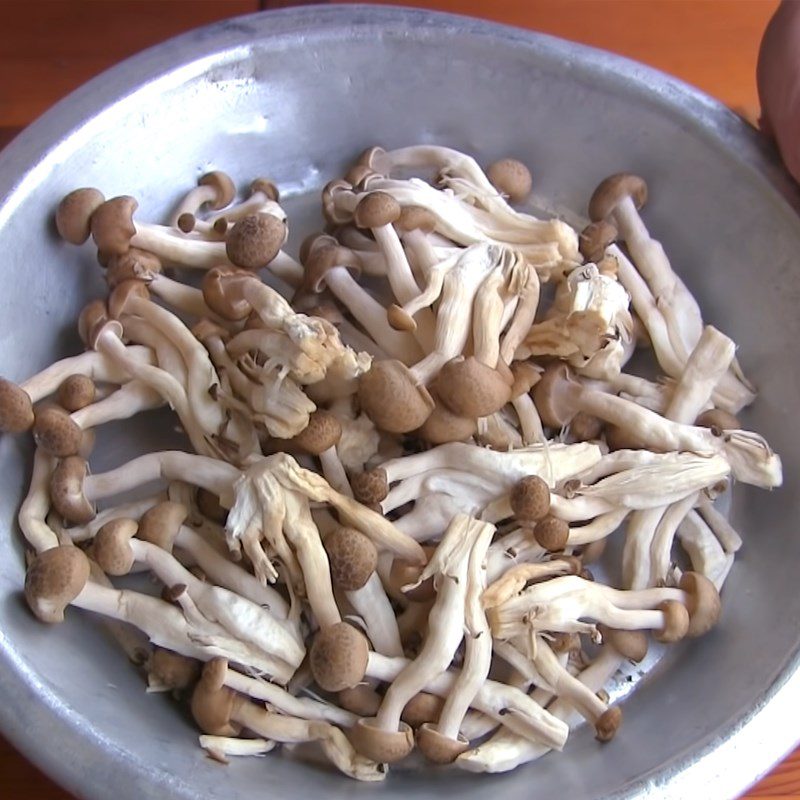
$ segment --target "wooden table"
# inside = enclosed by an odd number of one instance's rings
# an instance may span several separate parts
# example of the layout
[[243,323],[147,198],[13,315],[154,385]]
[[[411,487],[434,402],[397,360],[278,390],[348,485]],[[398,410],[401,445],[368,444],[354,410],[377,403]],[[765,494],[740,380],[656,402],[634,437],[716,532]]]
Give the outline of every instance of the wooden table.
[[[526,0],[412,0],[409,5],[469,14],[529,28],[610,50],[649,64],[688,81],[736,108],[751,120],[758,118],[758,104],[754,76],[758,43],[778,0]],[[272,0],[5,0],[0,0],[0,60],[9,79],[0,82],[0,145],[72,89],[123,58],[178,33],[221,18],[295,3]],[[0,738],[0,796],[24,800],[71,800],[71,796],[53,784]],[[745,796],[749,798],[800,797],[800,747]]]

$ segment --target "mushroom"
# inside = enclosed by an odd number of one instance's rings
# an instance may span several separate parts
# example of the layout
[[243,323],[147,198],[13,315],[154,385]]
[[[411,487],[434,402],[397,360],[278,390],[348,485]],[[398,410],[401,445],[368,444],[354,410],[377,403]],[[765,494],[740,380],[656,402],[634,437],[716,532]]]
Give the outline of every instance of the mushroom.
[[292,441],[304,451],[319,458],[323,474],[328,483],[335,489],[344,494],[352,496],[352,491],[345,470],[338,455],[336,447],[342,435],[342,425],[335,415],[327,411],[318,409],[309,416],[309,422],[305,429],[295,436]]
[[521,162],[512,158],[504,158],[490,164],[486,173],[489,180],[500,192],[508,197],[511,202],[518,203],[524,202],[530,194],[532,186],[532,176],[527,167]]
[[185,232],[191,231],[195,225],[189,224],[190,218],[192,222],[203,206],[218,211],[233,203],[236,193],[235,186],[229,175],[222,171],[216,170],[204,174],[197,180],[197,186],[186,194],[171,215],[169,224]]
[[99,190],[92,188],[79,188],[67,194],[59,203],[56,211],[55,220],[57,230],[62,239],[72,244],[79,245],[84,243],[89,237],[91,231],[90,224],[91,217],[95,211],[105,200],[104,196]]

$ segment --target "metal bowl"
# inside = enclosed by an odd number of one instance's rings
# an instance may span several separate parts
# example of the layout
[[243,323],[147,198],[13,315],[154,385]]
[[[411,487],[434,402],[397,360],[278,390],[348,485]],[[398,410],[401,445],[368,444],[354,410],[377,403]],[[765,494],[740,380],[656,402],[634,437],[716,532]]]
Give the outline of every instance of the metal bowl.
[[[243,182],[262,173],[279,183],[297,230],[313,223],[313,194],[365,146],[438,141],[489,159],[511,154],[533,166],[537,195],[558,212],[583,212],[592,189],[606,174],[625,169],[645,175],[652,190],[645,217],[712,321],[740,343],[739,359],[762,393],[745,422],[766,435],[784,456],[786,486],[771,494],[737,486],[731,516],[747,542],[725,589],[723,623],[706,639],[673,650],[624,703],[625,725],[613,743],[601,747],[586,729],[571,737],[565,752],[503,776],[479,777],[453,770],[399,771],[378,790],[384,799],[449,794],[470,800],[502,793],[507,800],[541,796],[598,797],[731,797],[743,790],[800,738],[795,712],[800,705],[800,593],[796,589],[800,561],[798,464],[800,426],[792,422],[799,391],[800,285],[795,262],[800,245],[796,192],[756,133],[718,103],[666,76],[623,59],[544,36],[463,18],[402,9],[318,7],[250,16],[194,31],[118,65],[56,106],[0,154],[0,247],[3,277],[1,374],[18,380],[79,347],[72,324],[80,305],[103,290],[90,252],[61,245],[52,229],[52,212],[59,197],[79,185],[98,185],[107,196],[128,192],[140,199],[142,219],[161,217],[198,175],[212,166],[224,168]],[[22,437],[0,439],[0,530],[0,724],[8,739],[65,787],[85,798],[246,798],[349,797],[357,787],[335,773],[284,758],[244,759],[225,769],[202,756],[191,721],[161,696],[144,696],[140,679],[90,616],[74,610],[62,626],[47,627],[34,621],[21,600],[24,553],[14,518],[30,472],[32,450]],[[107,432],[94,469],[121,463],[127,454],[129,431]],[[162,427],[140,423],[136,436],[163,448]]]

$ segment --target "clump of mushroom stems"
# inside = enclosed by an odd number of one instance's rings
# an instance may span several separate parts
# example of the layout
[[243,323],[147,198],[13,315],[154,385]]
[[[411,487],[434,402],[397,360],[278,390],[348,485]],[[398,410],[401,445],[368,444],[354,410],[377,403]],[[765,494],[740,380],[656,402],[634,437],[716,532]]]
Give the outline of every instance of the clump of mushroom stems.
[[[505,157],[483,168],[471,156],[435,144],[371,150],[321,194],[329,232],[308,237],[296,255],[285,252],[289,224],[275,185],[259,177],[238,202],[232,176],[211,171],[183,194],[163,226],[142,222],[134,198],[78,188],[56,210],[56,230],[71,245],[94,239],[110,293],[85,307],[77,325],[87,351],[56,362],[20,383],[0,378],[0,431],[9,435],[31,431],[36,447],[30,481],[17,518],[30,553],[25,595],[34,614],[51,625],[78,608],[112,621],[115,639],[148,673],[149,689],[190,697],[203,749],[217,761],[315,741],[337,769],[358,780],[379,780],[416,747],[428,760],[474,771],[504,771],[563,747],[576,718],[588,720],[601,742],[618,735],[623,713],[601,695],[625,658],[639,658],[650,637],[668,643],[703,635],[718,622],[720,595],[744,538],[714,504],[735,479],[767,488],[781,485],[781,462],[764,438],[745,429],[734,415],[755,399],[729,337],[711,325],[639,215],[646,187],[636,176],[613,176],[601,184],[588,206],[594,224],[579,232],[561,220],[539,219],[525,207],[533,178],[524,163]],[[92,469],[95,430],[167,405],[187,440],[187,450],[140,451],[106,472]],[[621,587],[594,581],[589,571],[613,536],[622,539]],[[645,378],[629,368],[641,337],[647,338],[659,376]],[[114,584],[126,574],[159,582],[163,597]],[[202,280],[185,280],[181,267],[201,272]],[[585,644],[602,644],[591,662]]]

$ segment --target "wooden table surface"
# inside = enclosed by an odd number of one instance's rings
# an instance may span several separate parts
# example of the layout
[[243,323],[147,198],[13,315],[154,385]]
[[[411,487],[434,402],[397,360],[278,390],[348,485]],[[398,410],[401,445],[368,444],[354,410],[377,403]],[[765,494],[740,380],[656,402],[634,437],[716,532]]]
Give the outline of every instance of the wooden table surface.
[[[759,114],[754,75],[759,40],[778,0],[505,0],[413,0],[405,4],[479,16],[545,32],[626,55],[677,76],[729,104],[754,121]],[[124,57],[188,29],[230,16],[297,3],[274,0],[17,0],[0,0],[0,62],[8,79],[0,81],[0,146],[71,90]],[[0,796],[22,800],[72,800],[72,796],[53,784],[0,737]],[[747,798],[800,797],[800,747],[747,794]]]

